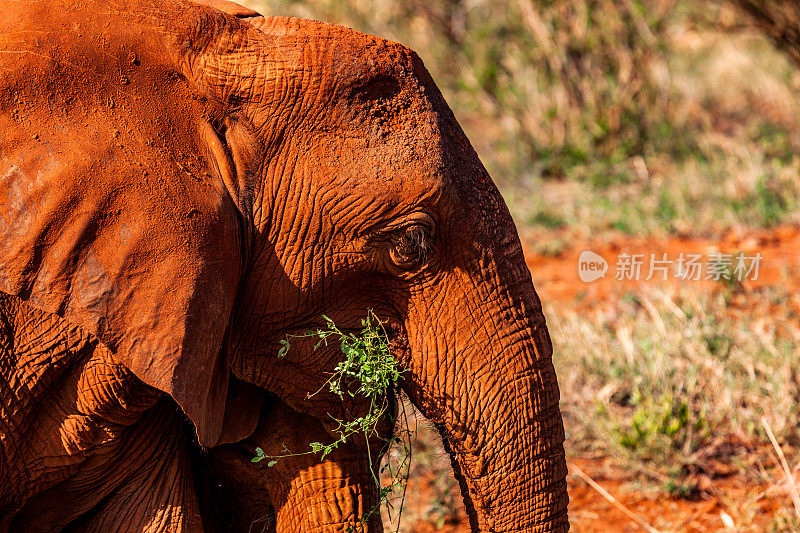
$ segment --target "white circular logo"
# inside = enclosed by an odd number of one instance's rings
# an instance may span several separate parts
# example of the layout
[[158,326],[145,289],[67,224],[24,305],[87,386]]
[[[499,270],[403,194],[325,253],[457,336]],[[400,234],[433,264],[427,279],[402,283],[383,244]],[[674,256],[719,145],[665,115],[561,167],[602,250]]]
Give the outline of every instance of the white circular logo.
[[602,277],[604,277],[608,269],[608,263],[603,257],[593,251],[585,250],[580,254],[578,264],[578,273],[580,280],[587,283],[592,282]]

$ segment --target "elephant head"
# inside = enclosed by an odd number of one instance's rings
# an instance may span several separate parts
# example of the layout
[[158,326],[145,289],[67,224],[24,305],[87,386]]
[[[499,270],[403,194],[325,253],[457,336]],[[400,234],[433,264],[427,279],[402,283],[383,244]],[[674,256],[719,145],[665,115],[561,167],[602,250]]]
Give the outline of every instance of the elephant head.
[[[279,340],[315,327],[324,313],[344,329],[355,329],[369,308],[386,321],[397,357],[409,370],[400,384],[414,404],[439,427],[452,458],[474,531],[562,531],[567,530],[564,439],[550,339],[513,222],[502,198],[418,56],[401,45],[333,25],[288,18],[266,18],[224,2],[212,8],[178,1],[114,0],[88,14],[86,5],[55,1],[8,4],[0,29],[1,55],[0,102],[2,131],[0,195],[7,207],[0,237],[0,288],[94,333],[140,380],[171,395],[195,425],[199,442],[206,446],[242,440],[255,429],[259,409],[230,384],[234,378],[272,392],[293,409],[322,419],[339,401],[331,395],[306,396],[321,386],[341,355],[335,347],[313,351],[301,345],[278,358]],[[49,38],[37,37],[45,20]]]

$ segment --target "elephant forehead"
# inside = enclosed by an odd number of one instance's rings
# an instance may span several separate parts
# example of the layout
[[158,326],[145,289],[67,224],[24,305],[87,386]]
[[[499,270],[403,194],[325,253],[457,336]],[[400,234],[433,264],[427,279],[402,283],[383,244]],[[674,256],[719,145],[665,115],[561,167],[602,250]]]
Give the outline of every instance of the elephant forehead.
[[339,131],[328,132],[315,136],[311,142],[313,153],[306,153],[304,174],[311,178],[311,183],[327,188],[334,185],[341,195],[369,202],[375,200],[387,206],[395,206],[399,208],[414,206],[425,200],[437,197],[439,192],[449,183],[449,175],[446,171],[440,137],[434,124],[417,122],[386,130],[379,124],[365,124],[361,130],[354,127],[346,131],[344,136]]
[[421,62],[414,52],[400,44],[340,26],[310,20],[282,17],[270,17],[251,24],[257,28],[260,37],[252,39],[247,49],[252,55],[252,59],[244,58],[237,52],[236,61],[247,72],[239,71],[248,82],[249,93],[245,98],[257,104],[278,105],[282,102],[292,102],[293,112],[316,119],[320,111],[343,101],[352,106],[368,101],[393,97],[404,88],[419,89],[420,79],[428,77]]
[[414,54],[410,49],[398,43],[379,37],[359,32],[346,27],[312,20],[287,17],[267,17],[257,26],[270,44],[280,46],[283,50],[298,49],[305,51],[301,59],[305,67],[316,67],[327,66],[339,76],[339,80],[355,82],[371,75],[387,75],[401,77],[411,73]]

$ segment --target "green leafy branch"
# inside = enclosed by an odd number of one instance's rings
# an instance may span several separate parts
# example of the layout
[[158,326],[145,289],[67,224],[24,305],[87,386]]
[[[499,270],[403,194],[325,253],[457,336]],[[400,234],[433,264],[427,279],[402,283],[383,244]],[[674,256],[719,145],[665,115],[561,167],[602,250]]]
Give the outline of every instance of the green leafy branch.
[[[401,459],[394,467],[389,460],[376,474],[374,470],[369,443],[370,437],[380,437],[377,427],[381,420],[388,415],[389,403],[387,391],[401,379],[405,369],[392,355],[383,322],[369,309],[366,319],[361,320],[362,329],[360,333],[350,333],[340,330],[331,318],[323,315],[325,327],[299,335],[288,336],[280,341],[279,358],[284,357],[291,346],[291,338],[318,338],[314,350],[327,345],[331,338],[338,339],[344,359],[335,366],[330,377],[317,391],[307,396],[312,398],[326,388],[344,401],[346,395],[352,398],[365,398],[369,403],[367,414],[350,420],[340,419],[328,414],[337,425],[332,431],[337,437],[333,443],[311,442],[309,451],[294,453],[290,452],[280,455],[267,455],[262,448],[255,448],[256,455],[250,460],[255,463],[267,460],[267,467],[274,466],[280,459],[317,453],[323,459],[354,435],[362,435],[366,441],[370,470],[379,492],[378,502],[358,521],[363,527],[384,501],[391,512],[394,508],[390,497],[399,490],[403,490],[400,507],[402,514],[402,501],[410,467],[410,435],[404,407],[402,411],[401,427],[388,439],[382,453],[386,452],[391,445],[399,445],[402,449]],[[391,481],[385,487],[381,483],[381,473]]]

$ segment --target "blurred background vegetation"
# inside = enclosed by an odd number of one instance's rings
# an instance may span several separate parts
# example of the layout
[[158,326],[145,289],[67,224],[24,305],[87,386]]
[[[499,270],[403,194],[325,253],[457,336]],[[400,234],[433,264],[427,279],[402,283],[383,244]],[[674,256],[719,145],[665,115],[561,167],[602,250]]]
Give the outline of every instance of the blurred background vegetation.
[[[748,17],[727,2],[709,0],[252,0],[243,3],[267,15],[297,16],[336,23],[401,42],[419,53],[510,206],[529,254],[556,257],[576,243],[628,238],[702,237],[712,241],[731,233],[800,225],[800,71]],[[545,301],[562,389],[569,458],[609,458],[626,472],[630,490],[653,497],[714,498],[736,528],[787,530],[800,524],[776,472],[762,417],[771,425],[793,466],[798,461],[800,410],[800,294],[780,281],[772,287],[757,289],[720,285],[711,291],[685,286],[658,291],[645,287],[621,294],[608,305],[591,311],[563,302]],[[416,478],[433,480],[427,501],[411,501],[410,524],[428,522],[434,528],[463,518],[456,487],[429,428],[417,443]],[[717,480],[735,476],[754,486],[746,501],[730,496]],[[767,522],[759,522],[760,502],[775,492],[783,495]],[[685,523],[663,511],[650,518],[657,527],[681,530]],[[595,531],[590,513],[575,529]],[[581,518],[580,502],[572,503],[573,517]],[[757,10],[762,2],[737,0]]]
[[635,234],[697,232],[715,234],[737,224],[770,226],[799,219],[796,210],[800,188],[796,177],[800,144],[800,74],[783,54],[777,52],[766,38],[727,3],[705,0],[505,0],[343,0],[254,0],[249,4],[264,13],[298,16],[342,24],[407,44],[419,53],[494,179],[501,187],[519,222],[534,227],[573,226],[590,233],[614,230]]

